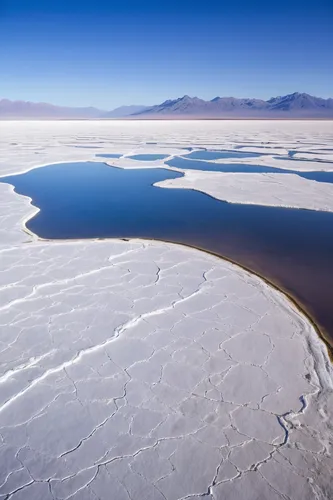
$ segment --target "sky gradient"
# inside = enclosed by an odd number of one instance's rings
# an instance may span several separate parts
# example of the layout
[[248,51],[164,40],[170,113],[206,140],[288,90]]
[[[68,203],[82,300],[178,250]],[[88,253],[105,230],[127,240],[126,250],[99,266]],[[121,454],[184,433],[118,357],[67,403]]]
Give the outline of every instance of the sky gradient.
[[0,61],[1,67],[0,98],[40,101],[72,106],[93,106],[109,109],[125,104],[152,104],[187,94],[208,99],[218,96],[252,97],[265,98],[300,91],[324,97],[333,97],[333,2],[328,0],[267,2],[243,0],[198,1],[100,0],[90,1],[66,0],[0,0]]

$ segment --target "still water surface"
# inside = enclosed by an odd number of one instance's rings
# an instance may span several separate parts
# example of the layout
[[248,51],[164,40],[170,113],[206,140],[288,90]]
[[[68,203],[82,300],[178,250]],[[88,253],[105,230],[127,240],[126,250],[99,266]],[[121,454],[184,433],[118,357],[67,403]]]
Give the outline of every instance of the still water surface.
[[38,168],[23,174],[1,178],[0,182],[13,184],[17,193],[29,196],[41,211],[26,224],[28,228],[41,237],[56,239],[118,237],[122,238],[139,237],[152,238],[195,246],[229,258],[269,279],[295,297],[310,313],[333,341],[333,291],[332,287],[333,267],[333,213],[250,205],[232,204],[217,200],[197,191],[182,189],[166,189],[154,187],[153,183],[166,179],[179,177],[183,174],[163,169],[145,169],[125,170],[111,167],[101,163],[67,163]]
[[274,167],[249,164],[233,164],[235,163],[225,164],[211,163],[206,161],[190,160],[180,157],[176,157],[166,162],[168,166],[174,167],[182,169],[208,171],[213,171],[229,173],[275,173],[288,175],[293,174],[306,179],[321,182],[333,183],[333,172],[315,171],[304,172],[295,170],[288,170]]
[[214,160],[230,158],[247,158],[263,156],[258,153],[224,150],[226,151],[209,151],[205,150],[203,151],[194,151],[187,155],[186,154],[186,158],[198,160]]

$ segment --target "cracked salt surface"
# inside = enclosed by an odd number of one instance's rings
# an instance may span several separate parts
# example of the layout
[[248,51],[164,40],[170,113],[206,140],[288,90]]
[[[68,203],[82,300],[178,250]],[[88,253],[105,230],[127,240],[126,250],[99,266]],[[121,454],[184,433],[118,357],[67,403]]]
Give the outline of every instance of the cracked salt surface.
[[[7,186],[1,186],[5,195],[0,211],[1,238],[0,309],[0,498],[6,500],[104,500],[111,497],[118,500],[239,499],[331,499],[333,494],[332,479],[332,372],[326,349],[308,320],[280,293],[235,265],[198,251],[166,243],[131,241],[40,242],[23,233],[18,221],[34,211],[26,198],[16,196]],[[83,133],[99,142],[96,123],[74,124]],[[81,148],[74,149],[74,158],[83,153]],[[33,153],[26,153],[26,167]],[[49,142],[57,140],[49,134]],[[175,134],[173,141],[182,139]]]
[[184,177],[177,179],[170,179],[155,183],[156,186],[167,188],[194,189],[208,194],[217,199],[233,203],[295,208],[325,211],[333,211],[333,190],[332,177],[325,183],[307,179],[291,173],[287,175],[276,173],[231,173],[195,170],[186,170]]
[[[176,245],[135,241],[112,241],[104,242],[37,243],[2,249],[1,289],[10,292],[1,302],[0,317],[1,330],[0,431],[2,446],[0,498],[27,499],[108,498],[109,492],[114,490],[114,498],[177,499],[208,494],[212,498],[248,498],[249,487],[272,498],[285,498],[277,486],[289,475],[298,489],[287,494],[287,498],[312,498],[316,487],[320,498],[329,498],[329,484],[325,485],[332,463],[329,453],[330,439],[327,409],[331,378],[325,367],[327,354],[311,325],[282,296],[259,279],[220,259]],[[274,325],[277,311],[285,325],[283,336]],[[316,425],[307,422],[308,411],[316,409]]]

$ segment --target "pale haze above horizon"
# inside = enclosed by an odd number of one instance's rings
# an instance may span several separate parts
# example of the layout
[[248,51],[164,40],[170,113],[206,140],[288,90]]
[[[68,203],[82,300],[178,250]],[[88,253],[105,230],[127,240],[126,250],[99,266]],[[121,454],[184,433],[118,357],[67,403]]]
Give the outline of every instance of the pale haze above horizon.
[[333,64],[331,55],[333,44],[333,1],[321,0],[315,3],[283,0],[279,3],[256,2],[255,6],[248,0],[241,0],[234,4],[222,1],[198,2],[182,1],[154,2],[149,0],[120,2],[98,0],[94,1],[60,0],[55,4],[41,0],[3,0],[0,4],[0,61],[1,67],[0,98],[50,103],[66,106],[93,106],[103,109],[111,109],[124,105],[152,105],[187,94],[209,100],[217,96],[247,97],[265,99],[298,91],[326,98],[333,97]]

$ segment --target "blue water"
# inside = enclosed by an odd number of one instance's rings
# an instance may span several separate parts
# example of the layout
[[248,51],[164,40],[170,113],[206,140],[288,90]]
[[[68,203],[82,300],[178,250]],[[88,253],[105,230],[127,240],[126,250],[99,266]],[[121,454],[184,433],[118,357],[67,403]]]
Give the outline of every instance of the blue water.
[[[211,163],[207,161],[196,161],[199,160],[214,160],[220,158],[238,157],[237,158],[262,156],[260,154],[252,153],[223,152],[201,151],[196,151],[189,154],[184,157],[176,157],[165,163],[169,166],[183,169],[207,171],[215,171],[229,173],[267,173],[294,174],[307,179],[327,183],[333,183],[333,172],[314,171],[306,172],[302,172],[295,170],[288,170],[275,167],[255,165],[239,164],[221,164]],[[128,158],[143,161],[147,161],[164,160],[169,155],[155,154],[144,154],[140,155],[134,155]],[[97,154],[96,157],[103,158],[120,158],[123,154]],[[288,153],[293,154],[293,150]]]
[[234,158],[243,158],[258,157],[262,155],[258,153],[245,152],[231,151],[209,151],[205,150],[203,151],[194,151],[187,155],[186,154],[186,158],[197,160],[212,160]]
[[302,163],[304,161],[316,163],[333,163],[333,161],[328,159],[318,158],[308,158],[304,157],[302,158],[294,157],[294,154],[299,153],[298,151],[291,155],[289,153],[289,156],[287,158],[282,156],[274,156],[274,159],[281,160],[285,160],[287,159],[292,161],[297,162],[301,161]]
[[140,161],[152,161],[163,160],[169,156],[170,155],[158,154],[138,154],[136,155],[130,156],[129,158]]
[[333,183],[333,172],[329,172],[319,171],[320,172],[315,171],[312,171],[308,172],[292,172],[295,173],[301,177],[319,182],[329,183]]
[[106,154],[102,153],[104,154],[96,154],[96,157],[101,158],[119,158],[123,155],[121,154],[113,154],[115,153],[110,154]]
[[293,170],[288,170],[274,167],[242,164],[223,164],[211,163],[203,161],[187,160],[180,157],[176,157],[165,163],[169,166],[183,169],[207,171],[215,171],[229,173],[276,173],[288,175],[293,174],[297,175],[300,177],[319,182],[329,183],[333,183],[333,172],[316,171],[304,172]]
[[166,162],[168,166],[184,169],[208,171],[216,171],[220,172],[233,173],[237,172],[242,173],[286,173],[286,170],[281,169],[272,167],[260,166],[256,165],[238,164],[225,164],[211,163],[203,161],[189,160],[180,157],[176,157]]
[[54,239],[65,238],[145,237],[171,241],[195,246],[230,258],[272,280],[289,292],[307,307],[320,324],[333,336],[332,286],[333,266],[333,213],[259,206],[231,204],[214,199],[197,191],[181,189],[166,189],[154,187],[153,182],[179,177],[183,174],[163,169],[146,169],[126,170],[113,168],[102,163],[75,163],[56,165],[35,169],[23,174],[0,178],[0,182],[13,183],[16,192],[31,197],[34,205],[40,208],[40,212],[27,222],[27,227],[41,237]]

